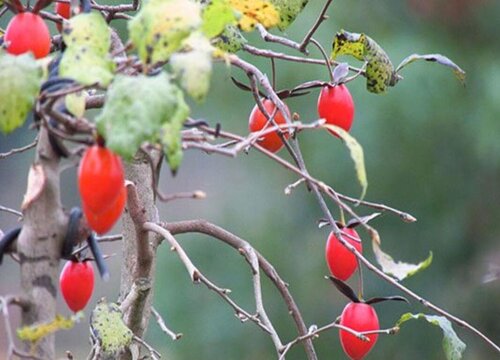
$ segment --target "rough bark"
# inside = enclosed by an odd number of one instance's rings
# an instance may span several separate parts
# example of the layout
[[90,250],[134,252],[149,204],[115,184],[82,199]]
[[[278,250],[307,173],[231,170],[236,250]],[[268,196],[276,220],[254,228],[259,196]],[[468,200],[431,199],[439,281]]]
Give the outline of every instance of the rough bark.
[[[128,193],[129,197],[125,214],[123,218],[123,261],[121,271],[120,301],[123,301],[130,291],[135,281],[145,281],[150,284],[154,284],[155,255],[158,244],[154,236],[142,229],[143,221],[151,221],[155,222],[159,220],[158,211],[155,205],[155,190],[152,184],[155,177],[150,163],[145,154],[140,152],[131,164],[125,165],[126,178],[135,184],[135,189],[129,189]],[[140,293],[126,310],[124,314],[124,321],[137,337],[142,337],[147,327],[150,318],[153,293],[151,286],[149,289]],[[150,155],[156,166],[161,160],[160,154],[155,151]]]
[[[48,140],[47,131],[42,127],[40,134],[35,161],[30,170],[30,178],[23,205],[23,220],[22,229],[17,242],[17,251],[20,259],[21,285],[25,295],[30,305],[22,309],[22,325],[29,325],[41,322],[47,322],[54,319],[58,280],[60,253],[67,226],[67,217],[63,211],[60,199],[60,191],[59,156],[53,151]],[[37,344],[34,355],[42,358],[55,359],[55,353],[54,336],[47,336]],[[31,344],[26,344],[27,350],[31,352]]]

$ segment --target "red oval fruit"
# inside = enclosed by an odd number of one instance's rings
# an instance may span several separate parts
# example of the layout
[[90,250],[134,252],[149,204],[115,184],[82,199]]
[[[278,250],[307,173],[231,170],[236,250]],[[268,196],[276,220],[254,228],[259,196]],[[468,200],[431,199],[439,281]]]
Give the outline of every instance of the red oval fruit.
[[124,172],[121,158],[110,150],[101,146],[95,145],[87,148],[81,160],[78,172],[78,183],[83,207],[89,211],[97,215],[105,212],[112,207],[123,190],[124,184]]
[[[324,86],[321,91],[319,96],[317,105],[319,117],[325,119],[327,124],[335,125],[347,131],[349,131],[352,125],[355,111],[354,102],[348,89],[343,83],[332,87],[328,86]],[[336,136],[335,132],[329,131]]]
[[[373,307],[364,303],[358,303],[350,302],[344,309],[341,316],[340,323],[342,325],[359,332],[372,331],[380,330],[379,325],[378,317]],[[345,353],[353,360],[360,360],[364,358],[377,342],[378,334],[370,334],[366,335],[371,341],[364,341],[345,330],[340,330],[339,335],[342,347]]]
[[75,261],[67,261],[61,272],[59,281],[62,294],[69,308],[74,312],[82,310],[86,305],[92,296],[94,285],[94,272],[93,267],[90,261],[79,262]]
[[[71,7],[69,3],[67,3],[57,2],[55,6],[56,13],[62,17],[66,19],[69,19],[71,15]],[[56,22],[56,26],[60,33],[62,30],[62,24]]]
[[96,214],[91,211],[83,204],[83,211],[90,227],[97,233],[101,235],[109,231],[120,217],[125,207],[127,196],[126,189],[124,185],[118,197],[115,201],[110,208],[99,214]]
[[[327,241],[325,255],[326,253],[326,260],[329,268],[332,275],[341,280],[344,281],[348,280],[356,270],[358,264],[356,256],[340,242],[333,232],[331,232]],[[362,244],[358,233],[352,228],[344,228],[340,229],[345,233],[359,240],[359,241],[354,240],[344,235],[343,239],[356,248],[360,252],[362,252]]]
[[50,53],[51,39],[49,29],[44,21],[39,15],[28,12],[24,12],[16,15],[12,18],[8,25],[5,33],[4,40],[8,45],[7,51],[11,54],[16,55],[23,54],[29,52],[33,53],[34,57],[38,59],[46,56]]
[[[272,152],[278,152],[284,145],[277,131],[263,135],[262,137],[258,142],[259,145]],[[252,132],[256,132],[262,130],[268,122],[266,116],[262,113],[257,104],[256,103],[251,113],[249,119],[249,130]],[[276,106],[271,100],[265,99],[262,104],[270,116],[274,113]],[[278,110],[274,117],[274,120],[278,126],[286,123],[284,115]],[[285,103],[287,114],[290,118],[290,113],[288,108]],[[285,138],[289,137],[289,133],[284,131]],[[273,126],[271,123],[269,126]]]

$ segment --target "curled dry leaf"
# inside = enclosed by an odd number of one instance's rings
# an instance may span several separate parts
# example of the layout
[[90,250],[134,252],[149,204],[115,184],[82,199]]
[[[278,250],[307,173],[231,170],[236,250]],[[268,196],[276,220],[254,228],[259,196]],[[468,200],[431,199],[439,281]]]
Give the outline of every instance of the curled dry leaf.
[[24,196],[23,202],[21,208],[24,212],[33,202],[37,200],[45,186],[46,182],[46,176],[42,166],[39,164],[33,164],[30,169],[28,177],[28,185],[26,194]]

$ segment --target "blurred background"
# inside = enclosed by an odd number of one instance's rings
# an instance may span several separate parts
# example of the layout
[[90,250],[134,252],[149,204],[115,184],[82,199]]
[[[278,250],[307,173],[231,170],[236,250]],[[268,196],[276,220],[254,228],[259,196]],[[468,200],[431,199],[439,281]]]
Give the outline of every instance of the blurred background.
[[[334,33],[340,29],[366,33],[383,46],[395,64],[411,53],[442,53],[456,62],[467,72],[467,88],[463,88],[449,69],[432,63],[418,62],[403,69],[404,80],[383,96],[366,92],[364,77],[348,84],[356,104],[356,116],[351,134],[364,146],[369,185],[366,199],[395,207],[417,216],[418,222],[408,225],[389,213],[371,223],[379,230],[384,250],[398,260],[417,263],[433,251],[434,261],[430,268],[403,283],[424,297],[478,327],[494,341],[500,344],[500,280],[482,283],[490,268],[500,268],[500,97],[500,46],[496,38],[500,30],[500,2],[492,0],[400,0],[361,1],[335,0],[328,13],[330,17],[314,36],[329,50]],[[301,185],[287,197],[282,190],[298,178],[256,151],[231,159],[189,150],[177,176],[172,178],[166,168],[162,174],[161,189],[169,193],[201,189],[209,195],[205,201],[184,200],[158,205],[163,221],[204,218],[244,238],[272,262],[291,290],[307,324],[326,325],[340,314],[347,301],[323,276],[329,273],[323,256],[328,230],[317,228],[317,220],[323,216],[313,196]],[[159,250],[154,305],[172,329],[185,335],[174,343],[151,320],[146,339],[168,359],[274,359],[276,354],[270,338],[252,323],[240,323],[231,310],[219,297],[201,285],[193,285],[176,254],[163,245]],[[246,262],[237,252],[203,235],[183,235],[177,237],[200,270],[219,286],[230,288],[234,299],[251,312],[254,308],[250,272]],[[193,116],[205,119],[214,126],[219,121],[226,130],[246,135],[248,116],[254,103],[251,94],[234,89],[229,76],[247,80],[242,72],[217,63],[208,99],[201,105],[192,104]],[[300,133],[303,152],[311,174],[347,195],[358,196],[360,191],[348,152],[339,140],[322,131]],[[445,359],[441,346],[441,330],[422,321],[406,323],[396,336],[380,336],[368,359]],[[0,161],[0,205],[19,209],[25,189],[28,168],[33,158],[33,150]],[[264,301],[269,315],[285,343],[296,336],[292,320],[276,290],[264,277]],[[324,67],[277,61],[278,88],[288,88],[309,80],[329,78]],[[78,360],[89,352],[87,320],[57,336],[58,357],[70,349]],[[109,259],[113,278],[106,284],[98,280],[92,302],[87,308],[87,316],[100,297],[116,300],[119,287],[120,243],[106,244],[104,252],[117,255]],[[412,300],[412,304],[384,303],[376,306],[382,328],[391,327],[403,312],[430,312]],[[476,336],[455,326],[457,333],[468,346],[463,359],[481,360],[499,358],[497,354]],[[287,31],[287,36],[300,42],[319,12],[324,1],[310,1],[303,13]],[[331,330],[314,342],[320,359],[346,359],[340,347],[337,331]],[[287,100],[287,104],[305,123],[316,120],[317,90],[305,96]],[[20,292],[18,266],[7,256],[0,269],[0,295]],[[67,209],[79,204],[74,166],[62,172],[62,200]],[[6,137],[0,134],[0,153],[30,143],[36,134],[26,127]],[[401,295],[397,290],[365,270],[365,296]],[[270,75],[270,61],[242,53],[238,54]],[[15,216],[0,211],[0,229],[7,230],[19,224]],[[288,49],[263,43],[253,34],[248,37],[253,45],[299,55]],[[290,350],[288,359],[305,359],[301,345]],[[359,232],[365,243],[365,255],[374,260],[367,233]],[[6,349],[4,328],[0,326],[0,350]],[[13,326],[18,326],[18,311],[11,309]],[[70,314],[62,300],[58,299],[60,313]],[[370,209],[358,208],[359,214],[370,214]],[[127,24],[116,22],[125,35]],[[319,58],[318,52],[311,46],[311,56]],[[0,26],[4,27],[9,16],[2,17]],[[333,203],[329,203],[335,216],[339,215]],[[346,57],[352,65],[361,65]]]

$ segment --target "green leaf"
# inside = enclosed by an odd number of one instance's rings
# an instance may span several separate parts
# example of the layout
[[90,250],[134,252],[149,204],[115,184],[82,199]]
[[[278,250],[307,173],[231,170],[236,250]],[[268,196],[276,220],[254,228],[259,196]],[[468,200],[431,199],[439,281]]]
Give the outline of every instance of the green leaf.
[[0,131],[7,134],[24,124],[26,118],[34,103],[35,99],[39,92],[42,80],[42,71],[35,60],[31,55],[12,56],[0,50]]
[[111,60],[88,50],[84,47],[68,49],[64,53],[60,63],[59,72],[60,76],[71,78],[83,85],[88,85],[99,84],[105,87],[109,85],[113,78],[114,64]]
[[180,49],[182,45],[182,41],[192,33],[202,26],[201,9],[200,5],[190,0],[149,0],[141,9],[135,17],[128,23],[128,27],[131,41],[137,49],[141,61],[146,64],[155,63],[168,60],[172,53]]
[[64,24],[63,39],[67,47],[60,62],[59,72],[60,76],[71,78],[84,85],[90,85],[98,83],[103,86],[107,86],[113,78],[114,64],[109,55],[110,41],[110,30],[105,20],[99,12],[92,12],[77,15]]
[[122,317],[122,313],[118,305],[114,303],[108,303],[104,300],[100,300],[96,307],[93,311],[90,320],[90,324],[93,336],[98,340],[101,350],[106,355],[111,356],[116,354],[130,345],[133,339],[133,332],[124,324]]
[[432,62],[436,62],[444,66],[450,67],[457,78],[465,86],[465,80],[466,74],[464,70],[463,70],[456,64],[447,57],[440,54],[428,54],[424,55],[416,54],[412,54],[403,60],[397,67],[396,72],[398,72],[406,65],[418,60],[423,60]]
[[224,30],[220,36],[216,38],[214,42],[214,46],[225,52],[234,53],[240,50],[247,42],[246,38],[244,37],[236,26],[228,25]]
[[408,277],[412,276],[421,271],[427,268],[432,263],[433,255],[431,251],[429,256],[423,261],[418,264],[413,264],[401,262],[395,262],[393,258],[389,255],[383,252],[379,245],[376,241],[372,241],[372,245],[375,256],[377,261],[380,265],[383,272],[394,277],[400,281],[401,281]]
[[43,323],[27,326],[17,329],[17,335],[20,340],[35,343],[43,339],[43,338],[60,330],[66,330],[70,329],[74,327],[75,323],[79,322],[83,317],[83,312],[80,311],[73,315],[67,318],[59,314],[57,314],[53,320],[49,322]]
[[203,23],[202,26],[202,32],[209,38],[213,38],[218,35],[222,33],[227,25],[233,25],[237,23],[237,19],[233,10],[231,6],[229,5],[228,0],[212,0],[204,9],[202,16]]
[[170,81],[166,73],[163,72],[155,76],[138,75],[134,77],[122,75],[117,75],[108,92],[105,105],[101,113],[96,120],[99,133],[105,137],[107,146],[112,150],[128,160],[132,158],[143,142],[147,141],[155,143],[163,138],[162,129],[164,125],[170,123],[175,124],[176,135],[180,138],[180,130],[183,122],[186,118],[189,110],[183,99],[182,91]]
[[87,94],[83,91],[66,95],[65,100],[65,105],[69,112],[78,118],[83,117],[85,110],[86,100]]
[[362,192],[360,196],[360,200],[362,200],[366,193],[368,185],[364,159],[364,154],[362,146],[358,143],[356,139],[350,135],[347,131],[337,126],[328,124],[323,124],[322,127],[326,128],[331,131],[337,134],[343,141],[349,150],[352,159],[354,163],[356,172],[357,178],[362,188]]
[[280,22],[278,28],[283,31],[291,24],[300,13],[309,1],[310,0],[270,0],[271,3],[276,6],[279,12],[280,18]]
[[185,52],[179,52],[172,55],[170,63],[173,73],[180,78],[180,83],[183,89],[192,97],[197,101],[202,101],[205,97],[208,91],[209,87],[212,69],[212,53],[214,49],[210,44],[209,40],[201,33],[197,32],[192,34],[184,43],[189,50]]
[[367,90],[373,93],[382,93],[386,91],[388,87],[393,86],[398,82],[399,78],[390,59],[381,46],[368,36],[364,34],[352,33],[342,30],[335,35],[331,57],[334,59],[340,55],[350,55],[361,61],[366,62],[366,78]]
[[396,325],[397,327],[401,326],[405,322],[409,320],[416,319],[424,319],[428,322],[436,326],[439,326],[442,330],[444,335],[442,344],[447,360],[458,360],[462,359],[462,355],[466,348],[466,344],[458,337],[454,330],[450,321],[444,317],[440,316],[427,315],[422,313],[416,314],[406,313],[401,316]]
[[68,48],[85,47],[96,54],[104,55],[108,54],[111,43],[111,33],[106,21],[98,10],[88,13],[82,13],[64,22],[64,26],[62,34],[64,42]]

